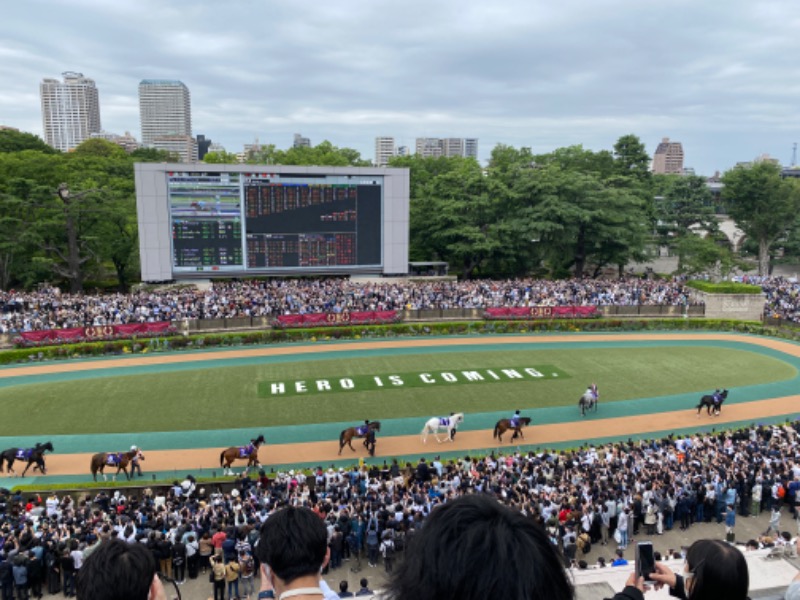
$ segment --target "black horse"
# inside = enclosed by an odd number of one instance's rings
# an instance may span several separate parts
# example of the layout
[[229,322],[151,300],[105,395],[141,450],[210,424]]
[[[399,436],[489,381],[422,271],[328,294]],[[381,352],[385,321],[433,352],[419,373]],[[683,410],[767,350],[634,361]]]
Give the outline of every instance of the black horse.
[[728,393],[727,388],[719,394],[719,401],[716,403],[714,395],[703,395],[697,407],[697,412],[698,418],[703,407],[707,407],[707,415],[711,415],[712,408],[714,411],[714,415],[719,417],[721,409],[723,403],[727,397]]
[[372,458],[375,454],[376,440],[376,429],[369,429],[366,437],[363,443]]
[[9,474],[16,475],[16,473],[13,469],[13,465],[16,460],[21,460],[27,462],[26,466],[21,475],[24,476],[33,463],[34,469],[38,468],[42,474],[46,474],[46,467],[44,457],[44,453],[47,451],[53,452],[53,444],[49,441],[42,444],[38,442],[34,448],[11,448],[0,453],[0,472],[3,472],[3,464],[7,462]]

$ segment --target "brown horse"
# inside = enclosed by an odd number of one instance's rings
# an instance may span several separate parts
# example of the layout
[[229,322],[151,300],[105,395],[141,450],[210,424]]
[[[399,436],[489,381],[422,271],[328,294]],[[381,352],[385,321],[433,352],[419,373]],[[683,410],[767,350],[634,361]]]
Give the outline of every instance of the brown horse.
[[496,424],[493,437],[502,442],[502,435],[511,428],[515,431],[510,441],[513,441],[518,435],[524,439],[524,436],[522,432],[522,428],[530,424],[532,418],[526,417],[519,417],[517,427],[511,427],[511,419],[501,419]]
[[[381,425],[380,421],[374,421],[357,427],[351,427],[342,431],[339,440],[339,456],[344,446],[347,445],[355,452],[351,442],[353,438],[366,438],[363,445],[369,450],[370,436],[372,440],[372,453],[374,453],[374,432],[380,431]],[[373,432],[372,436],[368,435]]]
[[146,459],[140,450],[132,450],[127,452],[123,452],[97,453],[92,456],[90,467],[94,480],[97,481],[96,476],[98,472],[103,475],[104,481],[108,480],[104,472],[105,466],[117,467],[117,470],[113,477],[114,481],[121,470],[125,473],[127,480],[131,480],[128,470],[128,466],[134,458],[144,461]]
[[246,473],[251,466],[256,467],[261,466],[258,460],[258,447],[265,442],[263,435],[259,435],[256,439],[251,439],[251,443],[247,446],[241,447],[230,447],[220,453],[220,465],[224,470],[224,475],[234,475],[231,465],[234,461],[240,459],[247,459],[248,462],[245,471]]

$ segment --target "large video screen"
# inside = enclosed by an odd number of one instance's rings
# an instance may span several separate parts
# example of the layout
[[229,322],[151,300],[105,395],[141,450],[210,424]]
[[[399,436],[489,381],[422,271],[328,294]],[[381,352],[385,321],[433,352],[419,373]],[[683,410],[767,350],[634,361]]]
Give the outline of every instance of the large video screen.
[[383,178],[379,176],[316,175],[281,173],[183,173],[171,172],[167,174],[172,237],[172,258],[174,272],[217,271],[262,271],[307,269],[317,271],[338,267],[381,266]]

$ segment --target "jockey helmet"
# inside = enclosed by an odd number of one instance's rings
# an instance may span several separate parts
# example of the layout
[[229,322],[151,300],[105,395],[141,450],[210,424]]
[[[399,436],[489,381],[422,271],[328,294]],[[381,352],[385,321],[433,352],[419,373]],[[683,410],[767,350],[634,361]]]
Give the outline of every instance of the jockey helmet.
[[134,452],[138,451],[138,449],[136,445],[132,445],[130,449],[133,453]]
[[520,410],[516,410],[515,413],[515,415],[519,415],[520,414]]

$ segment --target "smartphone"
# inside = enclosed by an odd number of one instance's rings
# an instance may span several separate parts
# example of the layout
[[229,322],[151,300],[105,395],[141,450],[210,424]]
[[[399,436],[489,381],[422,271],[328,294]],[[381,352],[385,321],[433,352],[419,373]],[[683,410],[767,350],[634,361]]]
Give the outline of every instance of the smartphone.
[[647,582],[651,573],[655,572],[655,562],[652,542],[638,542],[636,550],[636,568],[637,576],[642,576]]

